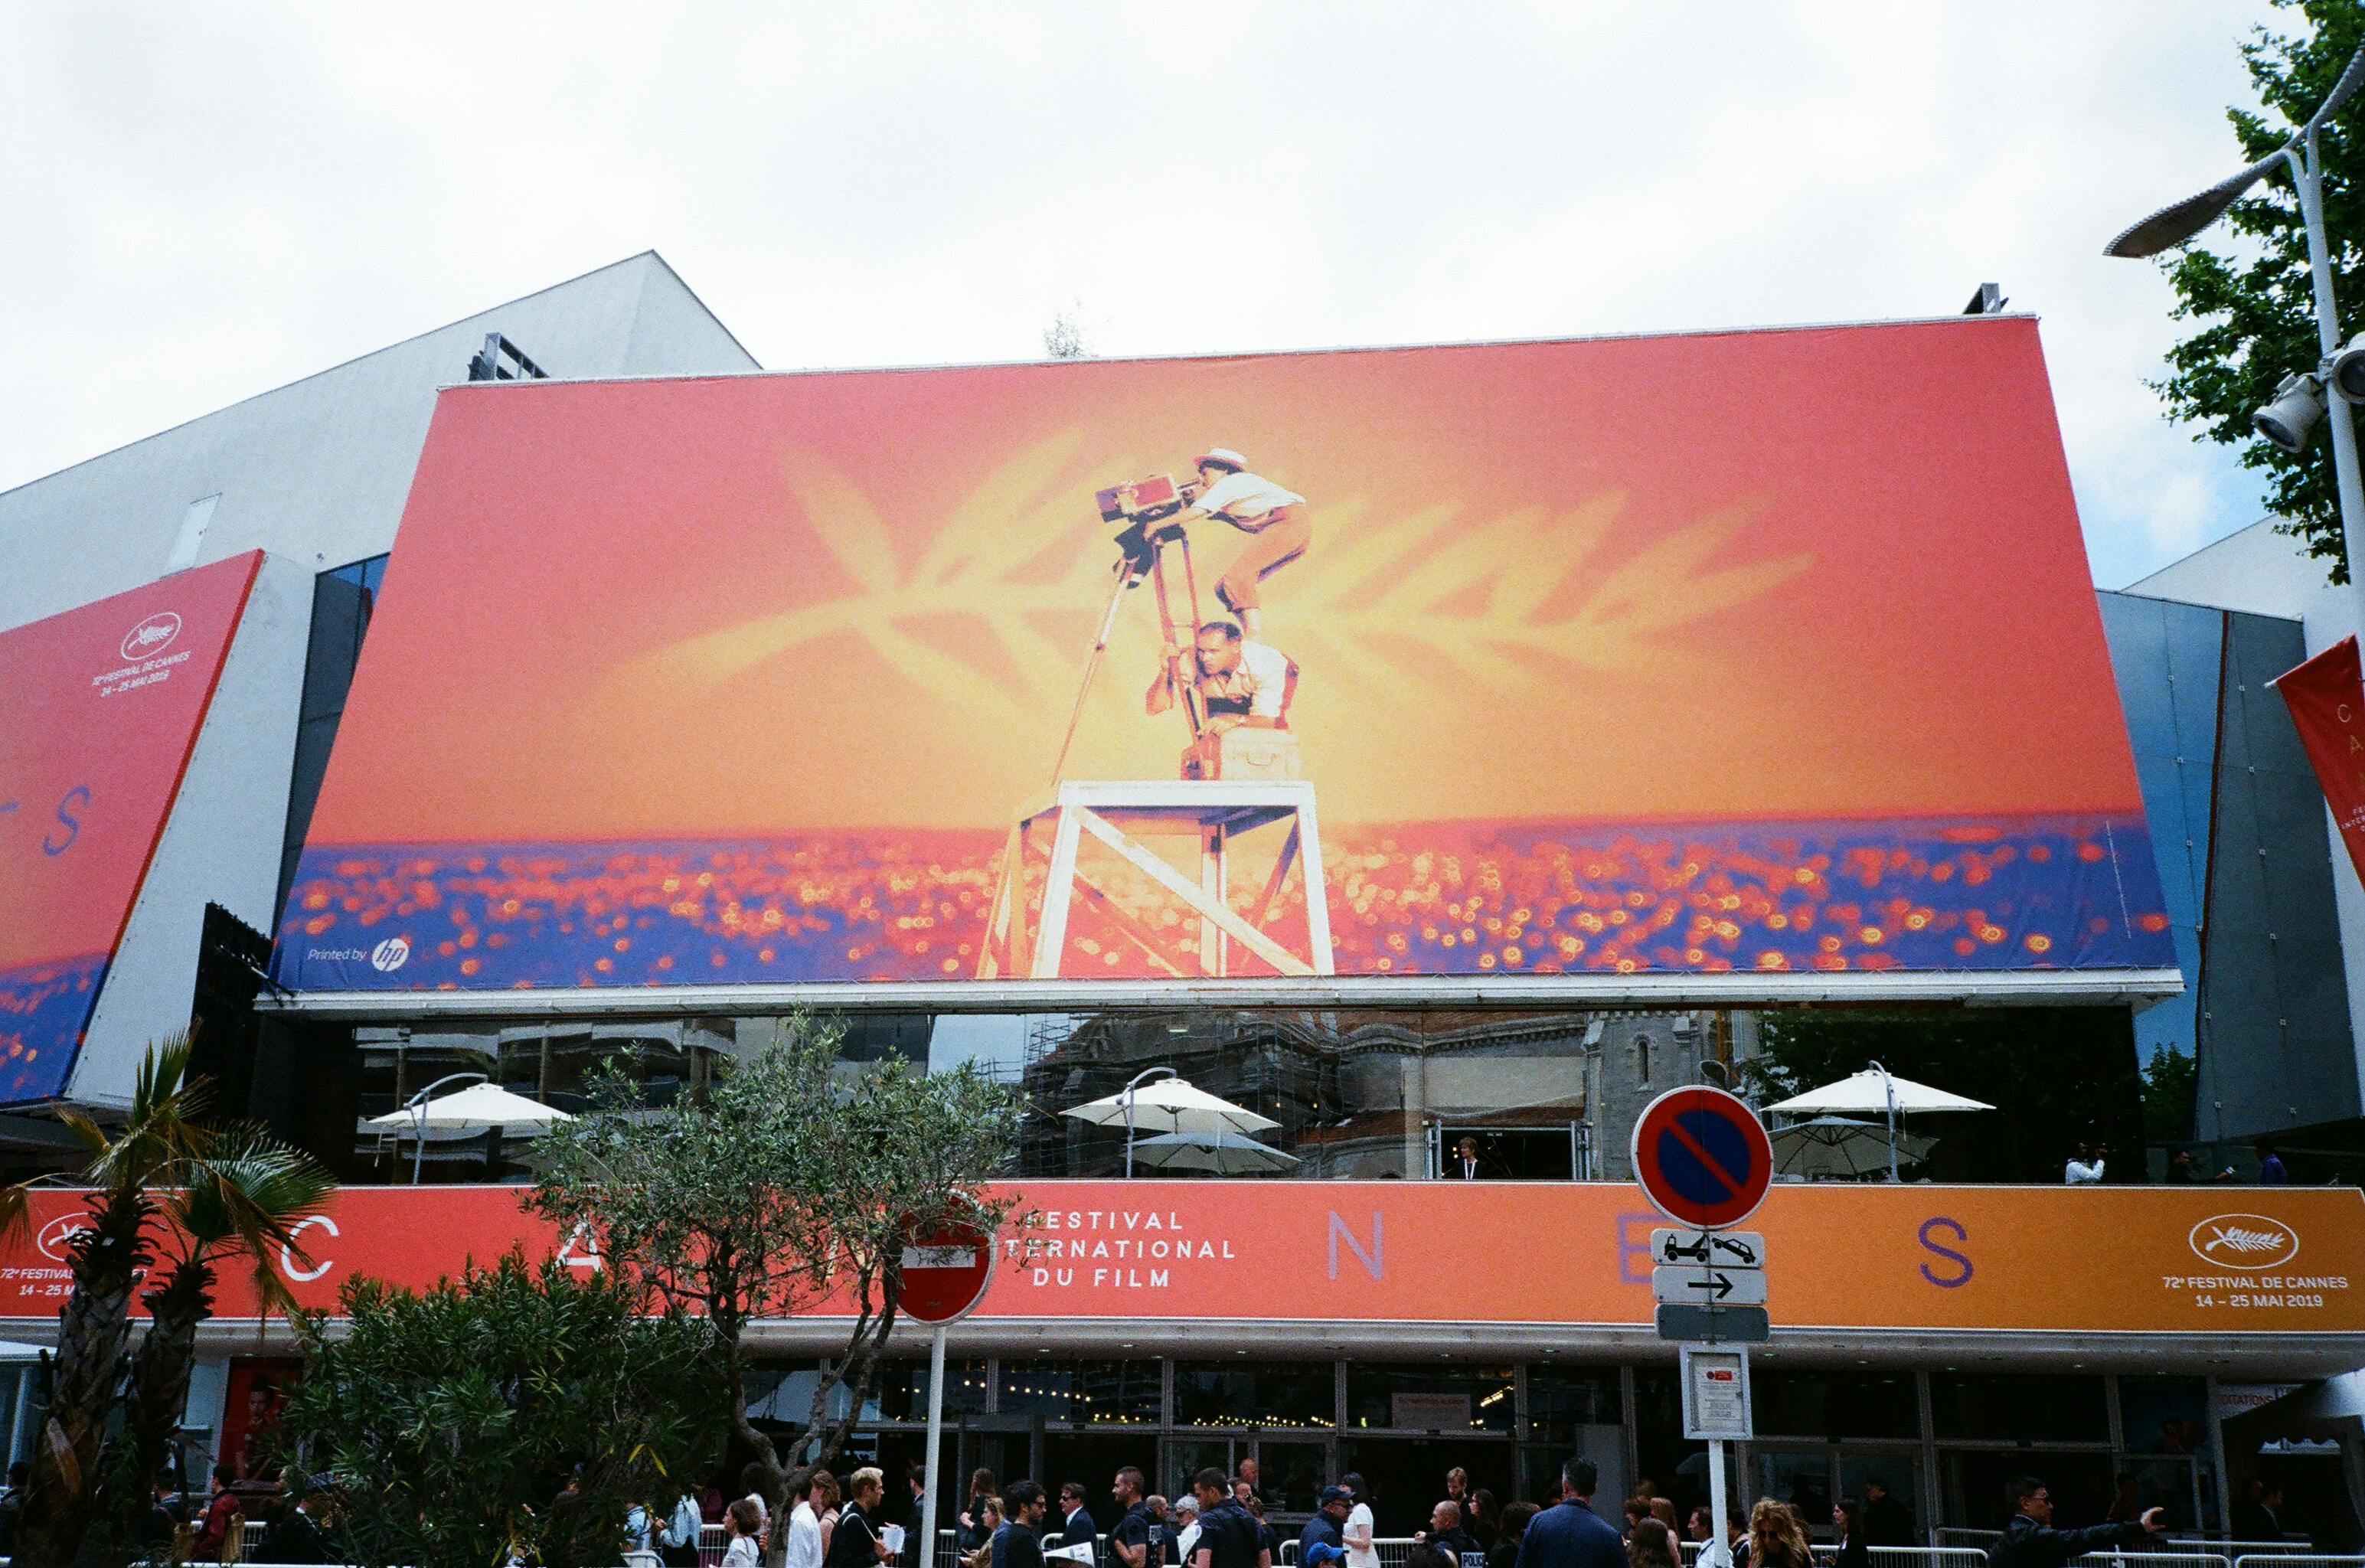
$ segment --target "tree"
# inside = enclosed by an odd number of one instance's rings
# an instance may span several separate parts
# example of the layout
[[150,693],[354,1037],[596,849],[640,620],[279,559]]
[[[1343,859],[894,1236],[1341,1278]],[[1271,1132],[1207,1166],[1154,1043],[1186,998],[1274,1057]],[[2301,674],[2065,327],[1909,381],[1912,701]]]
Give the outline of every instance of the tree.
[[[49,1411],[34,1446],[31,1479],[18,1523],[13,1562],[35,1568],[58,1568],[73,1561],[105,1502],[101,1480],[120,1481],[125,1511],[145,1502],[149,1474],[129,1458],[145,1441],[160,1458],[185,1402],[196,1324],[209,1315],[216,1268],[240,1255],[266,1269],[269,1248],[308,1262],[292,1226],[327,1194],[329,1183],[307,1159],[252,1129],[209,1125],[207,1081],[188,1075],[191,1043],[185,1033],[151,1047],[143,1058],[123,1121],[111,1134],[77,1111],[62,1109],[58,1117],[87,1151],[76,1178],[89,1188],[86,1226],[67,1242],[72,1289],[62,1312]],[[146,1373],[130,1443],[107,1468],[102,1455],[123,1382],[132,1294],[162,1247],[174,1264],[163,1283],[151,1282],[141,1303],[166,1308],[140,1347]],[[28,1227],[33,1179],[0,1188],[0,1235],[19,1238]],[[182,1226],[186,1222],[212,1232],[202,1242]]]
[[145,1482],[162,1467],[186,1402],[198,1327],[211,1315],[219,1270],[241,1261],[264,1311],[295,1312],[295,1300],[270,1260],[279,1249],[300,1256],[297,1226],[317,1213],[335,1186],[328,1173],[308,1157],[252,1130],[230,1134],[219,1151],[198,1165],[184,1185],[162,1196],[161,1269],[152,1269],[139,1299],[150,1313],[150,1326],[133,1356],[126,1405],[126,1439],[132,1452],[134,1482],[115,1511],[134,1519],[148,1503]]
[[[533,1268],[514,1251],[488,1269],[474,1267],[422,1294],[357,1277],[341,1291],[342,1333],[323,1313],[296,1318],[307,1361],[280,1421],[280,1440],[299,1470],[336,1477],[341,1515],[333,1538],[353,1563],[500,1564],[516,1546],[524,1560],[560,1568],[617,1562],[627,1508],[636,1501],[661,1509],[689,1484],[693,1466],[712,1453],[721,1434],[709,1387],[715,1374],[709,1334],[678,1314],[648,1318],[628,1283],[550,1259]],[[570,1473],[577,1480],[576,1495],[552,1506]]]
[[[612,1065],[594,1080],[589,1111],[547,1134],[537,1151],[546,1170],[532,1203],[565,1228],[594,1237],[604,1261],[659,1306],[698,1313],[718,1341],[722,1416],[764,1469],[766,1495],[776,1511],[787,1505],[782,1451],[746,1417],[748,1361],[742,1338],[750,1321],[823,1309],[852,1318],[844,1352],[829,1361],[790,1453],[831,1462],[853,1428],[896,1316],[903,1229],[969,1216],[997,1226],[1009,1206],[983,1188],[1014,1150],[1017,1096],[969,1064],[930,1074],[899,1059],[840,1075],[837,1030],[798,1016],[770,1043],[724,1074],[701,1101],[655,1113],[644,1109],[634,1084]],[[841,1414],[829,1415],[832,1394],[846,1390]]]
[[[2311,554],[2327,559],[2331,582],[2348,582],[2329,440],[2318,439],[2294,455],[2255,434],[2250,419],[2287,373],[2314,369],[2320,357],[2306,238],[2287,165],[2229,210],[2225,221],[2245,244],[2216,252],[2196,241],[2163,264],[2179,297],[2175,318],[2202,324],[2169,353],[2170,375],[2154,384],[2175,419],[2203,424],[2214,441],[2241,447],[2240,462],[2268,475],[2268,500],[2282,530],[2304,540]],[[2275,152],[2324,99],[2365,36],[2365,11],[2352,0],[2272,0],[2278,7],[2298,10],[2314,29],[2307,37],[2259,28],[2241,50],[2265,114],[2234,106],[2227,113],[2245,162]],[[2347,301],[2353,320],[2365,281],[2365,97],[2350,102],[2319,134],[2325,220],[2337,300]]]
[[1089,357],[1091,352],[1086,330],[1082,319],[1081,302],[1057,312],[1042,333],[1046,355],[1056,360],[1074,360]]
[[[207,1142],[197,1118],[203,1107],[202,1085],[185,1081],[190,1046],[185,1034],[151,1047],[142,1061],[124,1121],[111,1137],[81,1113],[64,1108],[58,1116],[88,1152],[79,1176],[92,1187],[87,1227],[72,1238],[66,1252],[73,1287],[61,1319],[49,1412],[34,1442],[31,1479],[19,1521],[13,1562],[59,1568],[73,1560],[95,1514],[103,1440],[116,1404],[129,1330],[129,1311],[136,1281],[151,1260],[158,1190],[186,1175]],[[0,1189],[0,1230],[14,1238],[28,1229],[29,1182]]]
[[2192,1053],[2178,1051],[2165,1046],[2156,1046],[2144,1071],[2143,1111],[2146,1139],[2153,1144],[2174,1144],[2191,1138],[2198,1078],[2197,1057]]

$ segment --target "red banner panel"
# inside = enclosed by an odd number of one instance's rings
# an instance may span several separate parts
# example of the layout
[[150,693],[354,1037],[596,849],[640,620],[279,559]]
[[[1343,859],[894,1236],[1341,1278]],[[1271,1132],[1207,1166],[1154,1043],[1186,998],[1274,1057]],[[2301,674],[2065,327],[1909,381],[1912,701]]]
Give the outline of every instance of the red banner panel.
[[2272,681],[2286,702],[2355,868],[2365,879],[2365,678],[2361,678],[2359,644],[2352,634]]
[[[1489,1182],[1479,1203],[1461,1182],[1027,1181],[978,1318],[1644,1325],[1653,1321],[1651,1229],[1667,1223],[1631,1184]],[[1750,1223],[1766,1236],[1768,1294],[1782,1326],[1858,1329],[2324,1333],[2365,1334],[2365,1200],[2355,1188],[2031,1188],[1778,1184]],[[587,1270],[602,1266],[593,1237],[567,1238],[522,1210],[521,1191],[505,1187],[347,1188],[301,1230],[305,1255],[271,1260],[303,1305],[331,1308],[344,1282],[364,1273],[417,1290],[516,1248]],[[35,1192],[31,1236],[0,1252],[0,1317],[53,1319],[71,1290],[65,1245],[85,1216],[84,1193]],[[1552,1238],[1552,1268],[1440,1269],[1436,1239],[1445,1235],[1468,1258],[1525,1258]],[[252,1285],[229,1271],[219,1284],[222,1316],[252,1315]],[[1831,1267],[1832,1238],[1848,1238],[1849,1267]]]
[[186,766],[262,556],[252,551],[0,633],[0,1103],[43,1100],[61,1092]]
[[308,990],[1059,979],[2171,969],[2174,958],[2033,321],[1969,319],[1897,326],[1182,360],[451,388],[441,398],[280,935],[280,978]]

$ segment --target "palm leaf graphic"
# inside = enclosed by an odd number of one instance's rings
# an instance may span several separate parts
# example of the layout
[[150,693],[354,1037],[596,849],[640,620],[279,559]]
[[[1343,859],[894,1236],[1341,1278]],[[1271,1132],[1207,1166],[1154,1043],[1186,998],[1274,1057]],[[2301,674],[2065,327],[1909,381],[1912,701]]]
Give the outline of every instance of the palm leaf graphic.
[[[1556,679],[1555,660],[1607,673],[1640,671],[1674,655],[1699,655],[1664,640],[1687,626],[1763,596],[1812,564],[1806,553],[1730,563],[1737,535],[1765,502],[1749,498],[1683,525],[1620,557],[1614,553],[1629,497],[1610,488],[1558,512],[1531,507],[1470,527],[1458,506],[1445,501],[1388,515],[1366,497],[1345,496],[1317,504],[1315,545],[1271,590],[1277,630],[1294,656],[1347,683],[1384,687],[1401,700],[1446,696],[1452,679],[1511,690]],[[688,637],[631,661],[617,678],[678,691],[707,689],[780,655],[818,640],[857,638],[913,686],[999,724],[1050,716],[1068,701],[1081,653],[1053,631],[1099,612],[1110,590],[1112,557],[1088,498],[1092,490],[1145,470],[1119,455],[1084,462],[1082,435],[1067,431],[1011,454],[949,510],[908,569],[897,558],[893,531],[857,481],[809,453],[783,455],[788,494],[823,549],[857,591]],[[949,620],[982,628],[1007,668],[1001,676],[915,633],[918,623]],[[1216,527],[1200,535],[1202,594],[1228,560],[1229,531]]]

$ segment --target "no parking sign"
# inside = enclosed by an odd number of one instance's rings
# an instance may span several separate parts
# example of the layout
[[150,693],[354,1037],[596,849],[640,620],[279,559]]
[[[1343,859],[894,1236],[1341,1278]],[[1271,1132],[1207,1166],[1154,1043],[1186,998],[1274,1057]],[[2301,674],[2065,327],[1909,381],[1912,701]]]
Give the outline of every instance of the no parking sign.
[[1747,1103],[1723,1090],[1696,1085],[1669,1090],[1652,1102],[1636,1123],[1631,1150],[1632,1168],[1645,1194],[1662,1213],[1677,1221],[1704,1230],[1732,1226],[1756,1211],[1770,1186],[1773,1160],[1768,1136]]

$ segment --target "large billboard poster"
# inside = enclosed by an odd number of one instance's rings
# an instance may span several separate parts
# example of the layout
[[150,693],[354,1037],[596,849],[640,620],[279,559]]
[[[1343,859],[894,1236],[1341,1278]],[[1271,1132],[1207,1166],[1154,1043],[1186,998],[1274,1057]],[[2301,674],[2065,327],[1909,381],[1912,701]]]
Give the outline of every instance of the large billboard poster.
[[48,1099],[61,1092],[191,754],[262,556],[252,551],[0,633],[0,1104]]
[[441,398],[280,935],[281,978],[309,990],[991,980],[2173,969],[2173,958],[2034,322],[2009,319],[1820,330],[1201,359],[453,388]]

